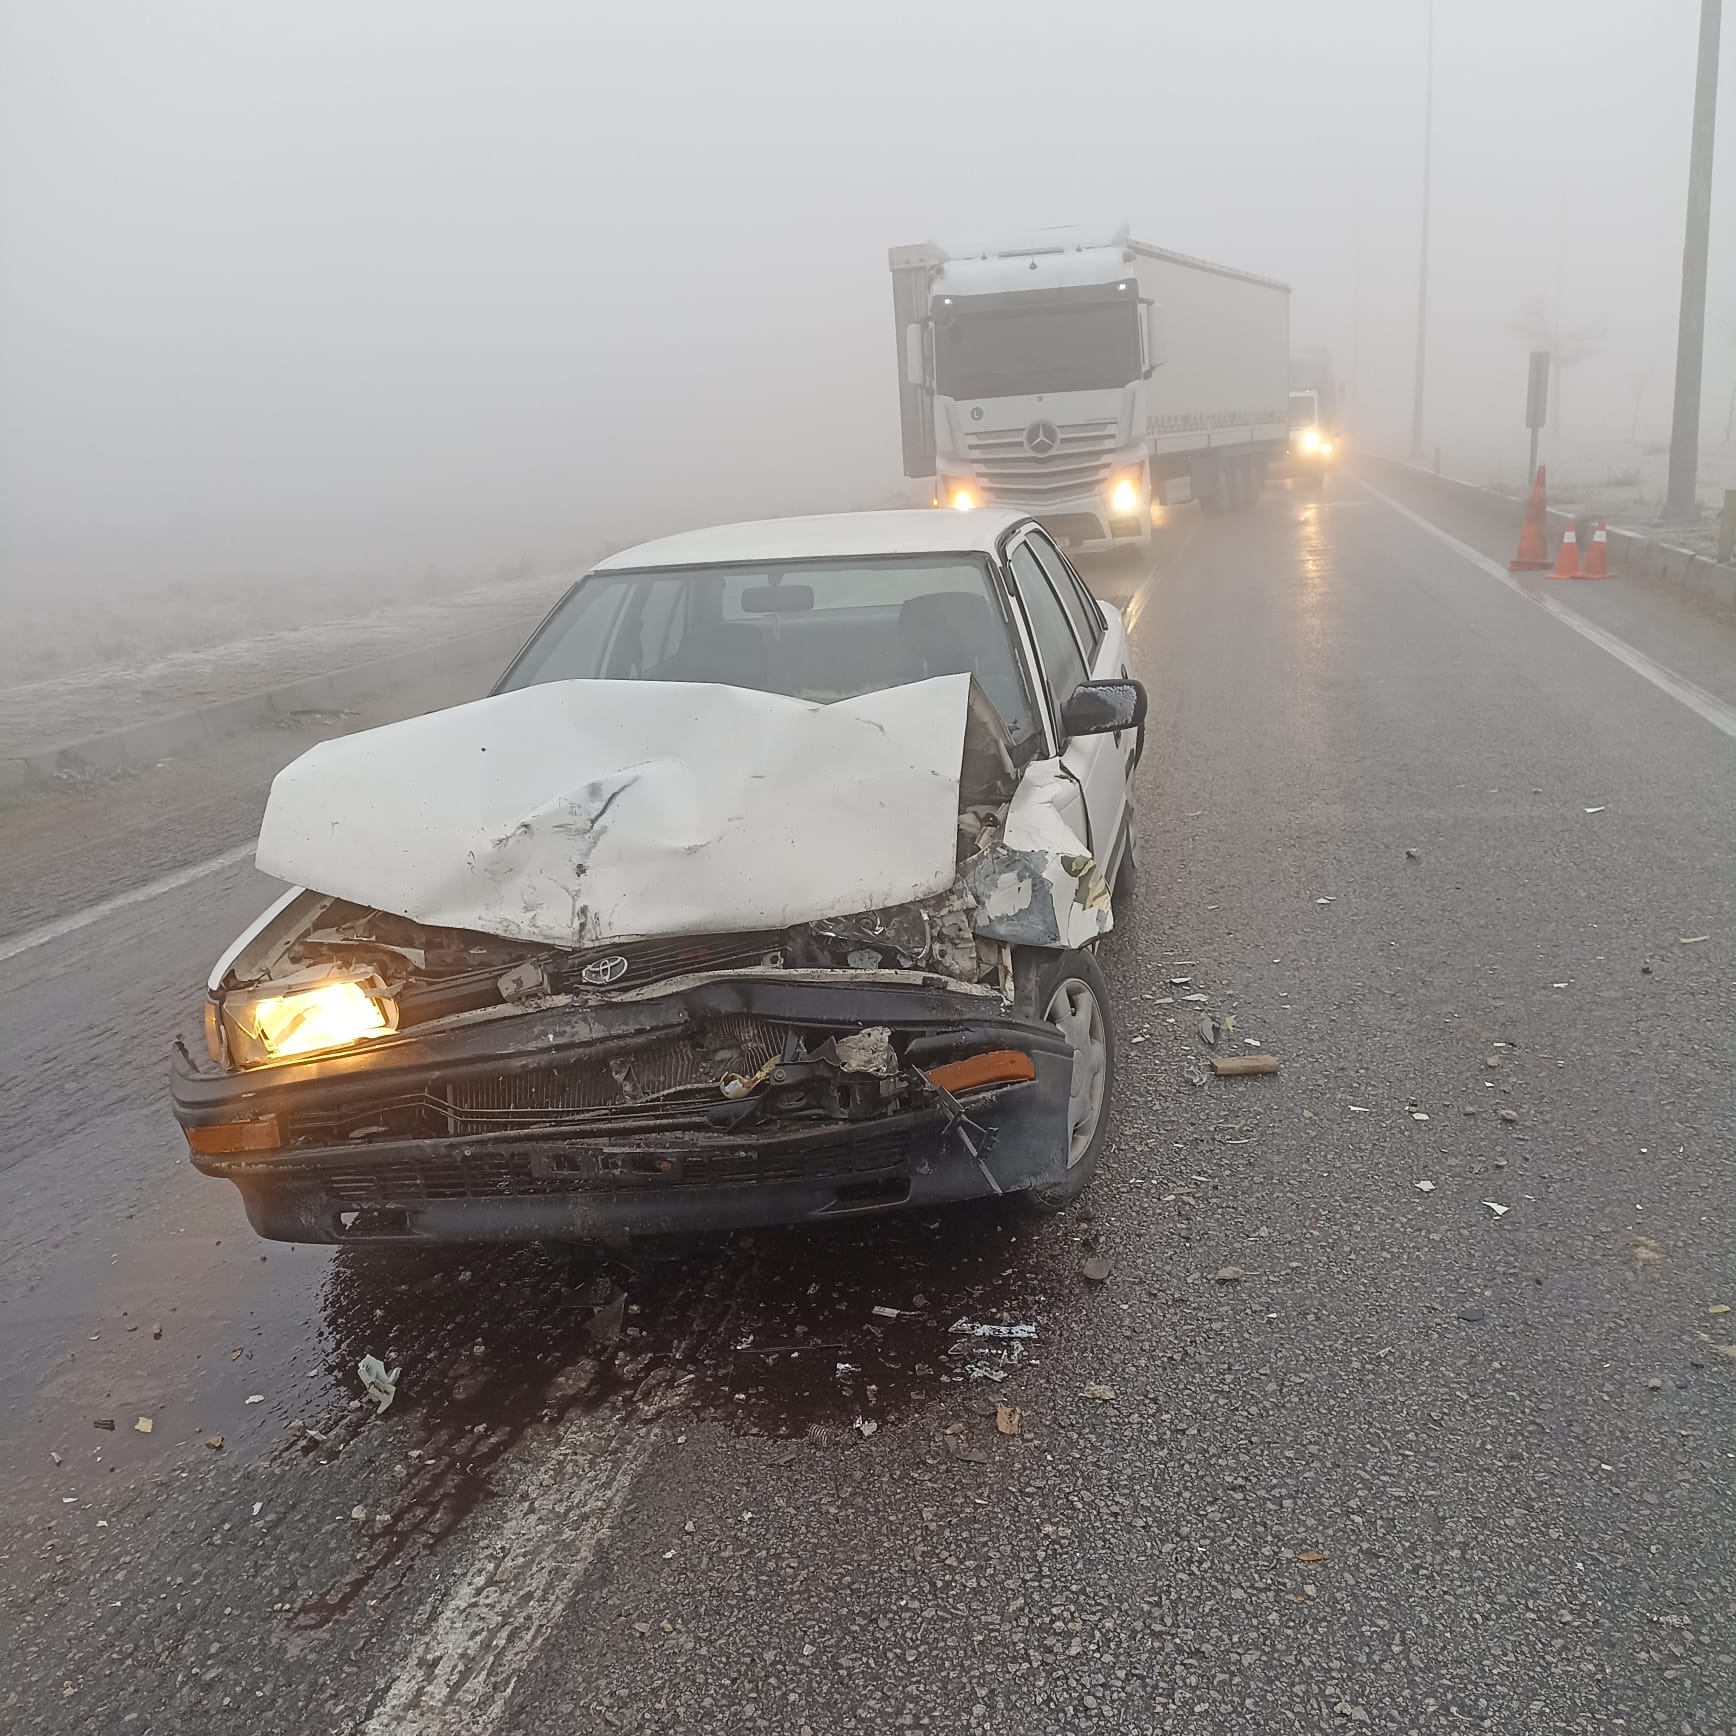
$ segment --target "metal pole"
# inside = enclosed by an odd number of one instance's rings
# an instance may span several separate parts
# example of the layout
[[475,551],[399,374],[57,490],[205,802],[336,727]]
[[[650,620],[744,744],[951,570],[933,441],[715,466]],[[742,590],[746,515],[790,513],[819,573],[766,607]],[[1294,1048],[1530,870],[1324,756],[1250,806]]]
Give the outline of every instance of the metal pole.
[[1684,248],[1672,434],[1664,517],[1686,521],[1697,517],[1696,489],[1699,464],[1699,436],[1714,129],[1722,0],[1701,0],[1701,7]]
[[1538,466],[1539,444],[1539,429],[1535,425],[1530,429],[1529,456],[1527,474],[1528,481],[1535,478]]
[[1427,32],[1422,211],[1411,447],[1413,461],[1422,454],[1423,439],[1430,203],[1431,193],[1434,11],[1434,0],[1429,0],[1427,11]]

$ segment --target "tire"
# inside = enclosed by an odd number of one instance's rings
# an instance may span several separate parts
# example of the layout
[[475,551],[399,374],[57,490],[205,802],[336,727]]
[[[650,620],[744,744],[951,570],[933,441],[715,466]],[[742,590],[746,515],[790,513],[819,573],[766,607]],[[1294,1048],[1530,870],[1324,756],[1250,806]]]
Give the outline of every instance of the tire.
[[[1074,1091],[1069,1107],[1070,1141],[1054,1181],[1024,1191],[1016,1197],[1027,1211],[1043,1216],[1058,1214],[1077,1200],[1094,1179],[1108,1131],[1108,1110],[1115,1080],[1116,1044],[1107,988],[1095,957],[1084,951],[1053,953],[1029,951],[1015,957],[1016,1003],[1039,1013],[1075,1040]],[[1082,1076],[1078,1047],[1082,1028],[1096,1060]]]

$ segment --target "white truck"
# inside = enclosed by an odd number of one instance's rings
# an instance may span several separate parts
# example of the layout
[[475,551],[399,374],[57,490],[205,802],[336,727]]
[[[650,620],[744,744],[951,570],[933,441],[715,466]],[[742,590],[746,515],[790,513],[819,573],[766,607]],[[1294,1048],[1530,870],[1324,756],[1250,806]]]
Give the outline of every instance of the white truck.
[[1157,506],[1196,498],[1208,512],[1250,506],[1269,464],[1283,457],[1288,442],[1289,286],[1131,240],[1124,229],[1110,237],[1046,230],[1024,244],[955,257],[929,242],[890,250],[899,351],[905,474],[934,478],[934,504],[945,507],[1011,506],[1037,516],[1058,539],[1080,548],[1146,544]]

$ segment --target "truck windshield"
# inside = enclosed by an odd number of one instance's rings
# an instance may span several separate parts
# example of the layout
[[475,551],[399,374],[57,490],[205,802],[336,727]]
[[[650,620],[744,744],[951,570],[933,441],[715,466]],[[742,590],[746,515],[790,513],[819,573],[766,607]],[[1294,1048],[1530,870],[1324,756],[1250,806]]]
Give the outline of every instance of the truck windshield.
[[1314,425],[1318,422],[1317,401],[1313,391],[1291,392],[1289,399],[1290,411],[1289,421],[1292,429]]
[[962,298],[936,306],[935,337],[936,387],[941,395],[957,399],[981,399],[1051,391],[1120,388],[1141,375],[1137,298],[1112,291],[1085,296],[1075,292],[1029,292]]
[[828,702],[944,674],[971,673],[994,704],[1015,744],[1029,749],[1038,742],[1037,716],[985,558],[965,554],[936,554],[599,572],[580,581],[538,631],[496,691],[573,678],[709,682]]

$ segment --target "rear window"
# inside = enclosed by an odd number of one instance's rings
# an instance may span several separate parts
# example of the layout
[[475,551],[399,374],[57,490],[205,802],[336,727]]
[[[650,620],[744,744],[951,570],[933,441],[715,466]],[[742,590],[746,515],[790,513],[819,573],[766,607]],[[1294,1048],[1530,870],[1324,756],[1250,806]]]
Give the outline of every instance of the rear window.
[[502,683],[500,691],[564,679],[706,681],[827,702],[943,674],[971,673],[994,703],[1015,743],[1037,736],[1037,714],[1012,647],[1000,597],[983,558],[963,554],[746,564],[596,573],[581,581],[544,624]]

